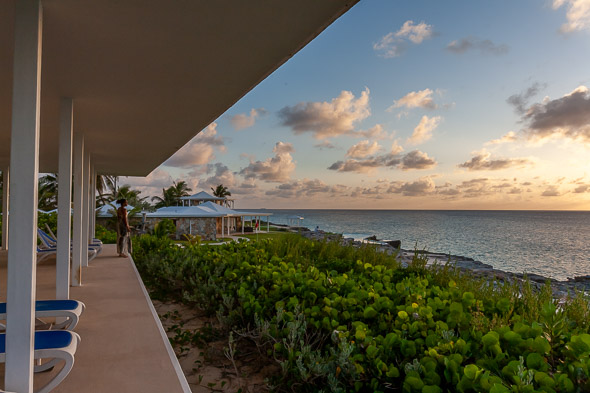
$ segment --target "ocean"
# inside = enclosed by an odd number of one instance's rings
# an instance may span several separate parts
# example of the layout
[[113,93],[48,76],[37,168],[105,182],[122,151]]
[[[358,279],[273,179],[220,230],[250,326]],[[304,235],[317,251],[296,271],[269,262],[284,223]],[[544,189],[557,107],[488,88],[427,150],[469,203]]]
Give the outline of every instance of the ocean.
[[[300,225],[313,230],[317,225],[322,230],[338,233],[358,240],[375,234],[378,239],[401,240],[403,248],[424,250],[468,257],[491,265],[495,268],[516,273],[533,273],[560,280],[575,276],[590,275],[590,212],[554,211],[432,211],[410,210],[313,210],[235,209],[273,213],[270,219],[272,223],[287,224],[291,216],[297,215],[303,217]],[[265,229],[265,222],[260,226]]]

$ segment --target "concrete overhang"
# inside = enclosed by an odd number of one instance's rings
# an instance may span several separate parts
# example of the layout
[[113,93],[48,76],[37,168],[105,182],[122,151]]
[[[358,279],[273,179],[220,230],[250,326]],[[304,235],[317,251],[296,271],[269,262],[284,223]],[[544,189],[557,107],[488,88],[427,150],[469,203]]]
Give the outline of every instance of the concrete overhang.
[[[58,152],[59,104],[61,96],[74,98],[74,130],[83,133],[98,172],[105,174],[145,176],[163,162],[355,4],[357,0],[43,0],[43,23],[41,109],[40,172],[57,172]],[[15,0],[1,0],[0,5],[0,165],[4,166],[9,163],[10,142]]]

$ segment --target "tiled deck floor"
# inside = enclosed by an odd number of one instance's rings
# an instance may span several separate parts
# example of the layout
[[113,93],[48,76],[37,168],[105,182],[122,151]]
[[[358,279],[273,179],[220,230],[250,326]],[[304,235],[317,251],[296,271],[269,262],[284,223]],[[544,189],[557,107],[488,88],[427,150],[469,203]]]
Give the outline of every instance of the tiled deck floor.
[[[60,386],[53,391],[57,393],[92,392],[146,392],[168,393],[183,392],[183,388],[165,346],[130,259],[116,257],[114,245],[105,245],[101,254],[90,262],[90,266],[82,271],[82,287],[71,287],[71,298],[86,303],[86,308],[76,329],[82,340],[77,350],[73,370]],[[37,299],[48,299],[55,298],[55,258],[51,257],[37,266]],[[0,251],[0,300],[6,301],[6,277],[7,251]],[[55,372],[35,374],[35,386],[44,384]],[[4,368],[2,364],[0,371],[0,386],[4,385]]]

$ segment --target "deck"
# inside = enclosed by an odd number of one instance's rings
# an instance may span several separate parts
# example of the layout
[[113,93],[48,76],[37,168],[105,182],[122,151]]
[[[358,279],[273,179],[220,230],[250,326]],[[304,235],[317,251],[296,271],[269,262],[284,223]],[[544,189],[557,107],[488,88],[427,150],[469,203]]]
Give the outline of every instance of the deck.
[[[117,258],[114,245],[105,245],[101,254],[92,261],[82,272],[82,287],[71,287],[70,298],[85,302],[86,308],[75,331],[81,336],[82,340],[78,347],[72,372],[53,392],[60,393],[89,392],[154,392],[186,393],[190,391],[176,361],[171,359],[171,350],[164,340],[159,321],[154,317],[155,313],[130,258]],[[55,258],[51,257],[39,264],[37,270],[37,299],[55,299]],[[0,301],[6,301],[6,279],[7,251],[0,251]],[[55,372],[35,374],[35,388],[44,384]],[[4,366],[0,364],[0,387],[4,380]]]

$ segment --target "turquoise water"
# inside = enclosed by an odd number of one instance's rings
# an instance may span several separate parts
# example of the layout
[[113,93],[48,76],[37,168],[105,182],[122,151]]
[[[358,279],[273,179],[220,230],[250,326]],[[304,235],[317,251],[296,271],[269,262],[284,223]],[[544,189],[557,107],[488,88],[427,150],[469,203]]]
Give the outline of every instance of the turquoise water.
[[289,216],[298,215],[304,217],[300,224],[311,229],[317,226],[326,231],[341,233],[348,237],[361,238],[374,235],[381,239],[401,240],[403,249],[413,249],[416,244],[419,249],[465,256],[491,265],[499,269],[518,273],[529,272],[561,280],[571,277],[590,274],[590,212],[538,211],[469,211],[355,210],[280,210],[266,209],[261,211],[274,213],[270,222],[287,224]]

